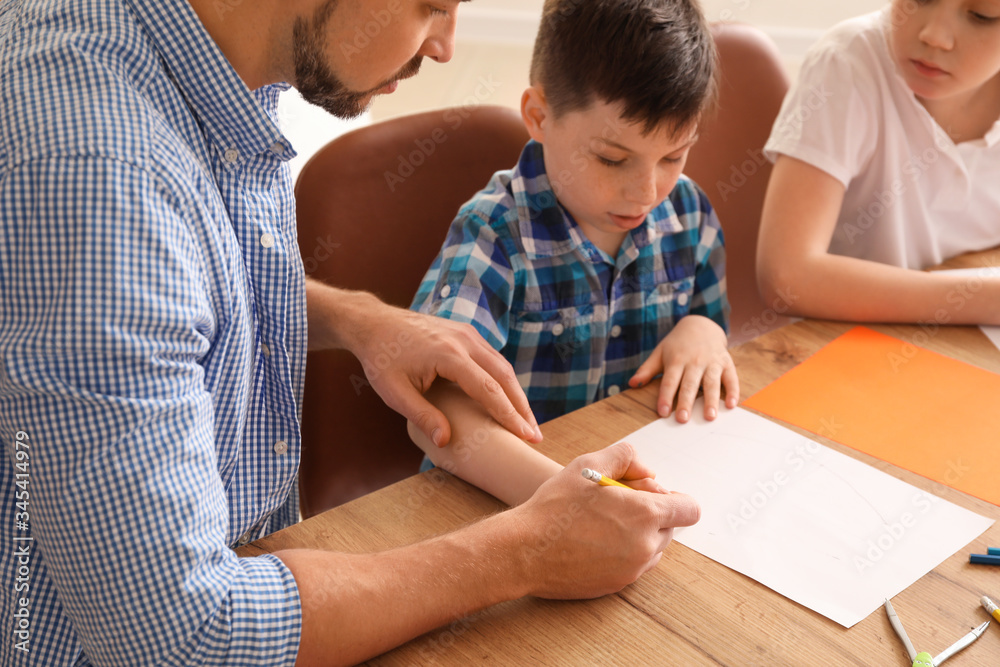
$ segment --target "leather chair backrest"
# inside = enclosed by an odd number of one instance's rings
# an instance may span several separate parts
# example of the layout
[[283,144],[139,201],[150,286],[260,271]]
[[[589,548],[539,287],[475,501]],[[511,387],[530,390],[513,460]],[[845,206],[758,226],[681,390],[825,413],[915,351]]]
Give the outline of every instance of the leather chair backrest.
[[[333,140],[313,156],[300,173],[295,190],[300,248],[307,275],[338,287],[371,291],[390,304],[408,307],[420,281],[442,245],[448,226],[463,203],[486,185],[494,171],[513,167],[528,136],[518,112],[497,105],[449,108],[401,117],[359,128]],[[408,438],[403,417],[388,408],[368,384],[359,362],[347,351],[321,351],[308,354],[302,422],[303,450],[300,471],[301,510],[305,518],[418,472],[421,453]]]

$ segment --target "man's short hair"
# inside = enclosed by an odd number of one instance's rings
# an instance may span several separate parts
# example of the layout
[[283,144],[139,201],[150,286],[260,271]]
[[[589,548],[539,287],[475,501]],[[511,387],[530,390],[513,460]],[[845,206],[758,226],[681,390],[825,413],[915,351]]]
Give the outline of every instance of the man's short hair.
[[677,132],[698,121],[705,110],[713,105],[717,95],[715,46],[707,23],[696,0],[546,0],[533,54],[530,73],[531,83],[541,87],[551,110],[557,118],[569,112],[584,109],[597,101],[622,104],[624,120],[643,124],[645,134],[665,124]]

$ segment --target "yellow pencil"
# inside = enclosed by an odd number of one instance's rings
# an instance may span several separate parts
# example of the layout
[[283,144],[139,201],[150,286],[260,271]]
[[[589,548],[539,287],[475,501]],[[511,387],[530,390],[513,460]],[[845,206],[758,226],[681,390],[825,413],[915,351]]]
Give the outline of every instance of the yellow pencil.
[[586,468],[582,470],[582,476],[597,483],[602,486],[618,486],[624,488],[632,488],[622,483],[607,477],[600,473],[590,469]]
[[1000,609],[997,605],[993,603],[991,599],[984,595],[981,597],[981,601],[982,605],[990,615],[1000,623]]

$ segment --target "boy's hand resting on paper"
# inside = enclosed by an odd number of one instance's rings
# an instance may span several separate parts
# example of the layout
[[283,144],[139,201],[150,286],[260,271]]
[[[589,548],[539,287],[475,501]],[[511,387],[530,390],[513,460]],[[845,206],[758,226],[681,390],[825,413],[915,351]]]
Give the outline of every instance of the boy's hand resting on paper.
[[[659,487],[652,478],[654,473],[635,458],[634,449],[628,443],[619,443],[594,453],[580,456],[546,482],[522,505],[503,514],[517,519],[522,527],[522,553],[530,594],[543,598],[572,599],[592,598],[619,591],[657,564],[672,539],[673,527],[693,525],[700,517],[700,508],[694,499],[682,493],[671,493]],[[643,491],[634,491],[612,486],[601,486],[582,477],[582,468],[591,468]]]
[[727,409],[735,408],[739,400],[739,382],[734,363],[727,349],[728,341],[724,330],[709,318],[699,315],[687,315],[680,320],[643,363],[629,382],[630,387],[641,387],[662,372],[657,411],[661,417],[669,417],[676,396],[676,420],[685,424],[690,418],[699,387],[704,389],[704,417],[711,421],[717,416],[721,390],[725,386]]

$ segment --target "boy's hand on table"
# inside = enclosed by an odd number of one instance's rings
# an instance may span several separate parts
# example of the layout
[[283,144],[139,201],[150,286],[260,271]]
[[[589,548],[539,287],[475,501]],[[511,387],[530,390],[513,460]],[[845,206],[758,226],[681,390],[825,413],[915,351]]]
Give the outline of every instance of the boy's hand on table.
[[[531,594],[539,597],[563,599],[592,598],[621,590],[658,563],[664,550],[671,541],[674,527],[693,525],[700,517],[700,509],[696,501],[686,494],[666,492],[653,481],[653,472],[637,460],[630,444],[620,443],[596,452],[579,457],[543,484],[526,503],[504,514],[519,522],[525,571]],[[589,468],[644,490],[632,490],[599,485],[582,477],[582,468]]]
[[659,373],[663,373],[656,410],[661,417],[669,417],[676,396],[676,420],[682,423],[689,421],[700,386],[704,390],[704,416],[709,421],[717,416],[721,390],[724,386],[726,393],[726,406],[732,410],[739,402],[739,382],[734,363],[727,349],[728,342],[724,330],[713,321],[701,315],[687,315],[680,320],[673,329],[658,345],[629,381],[631,387],[643,386]]

